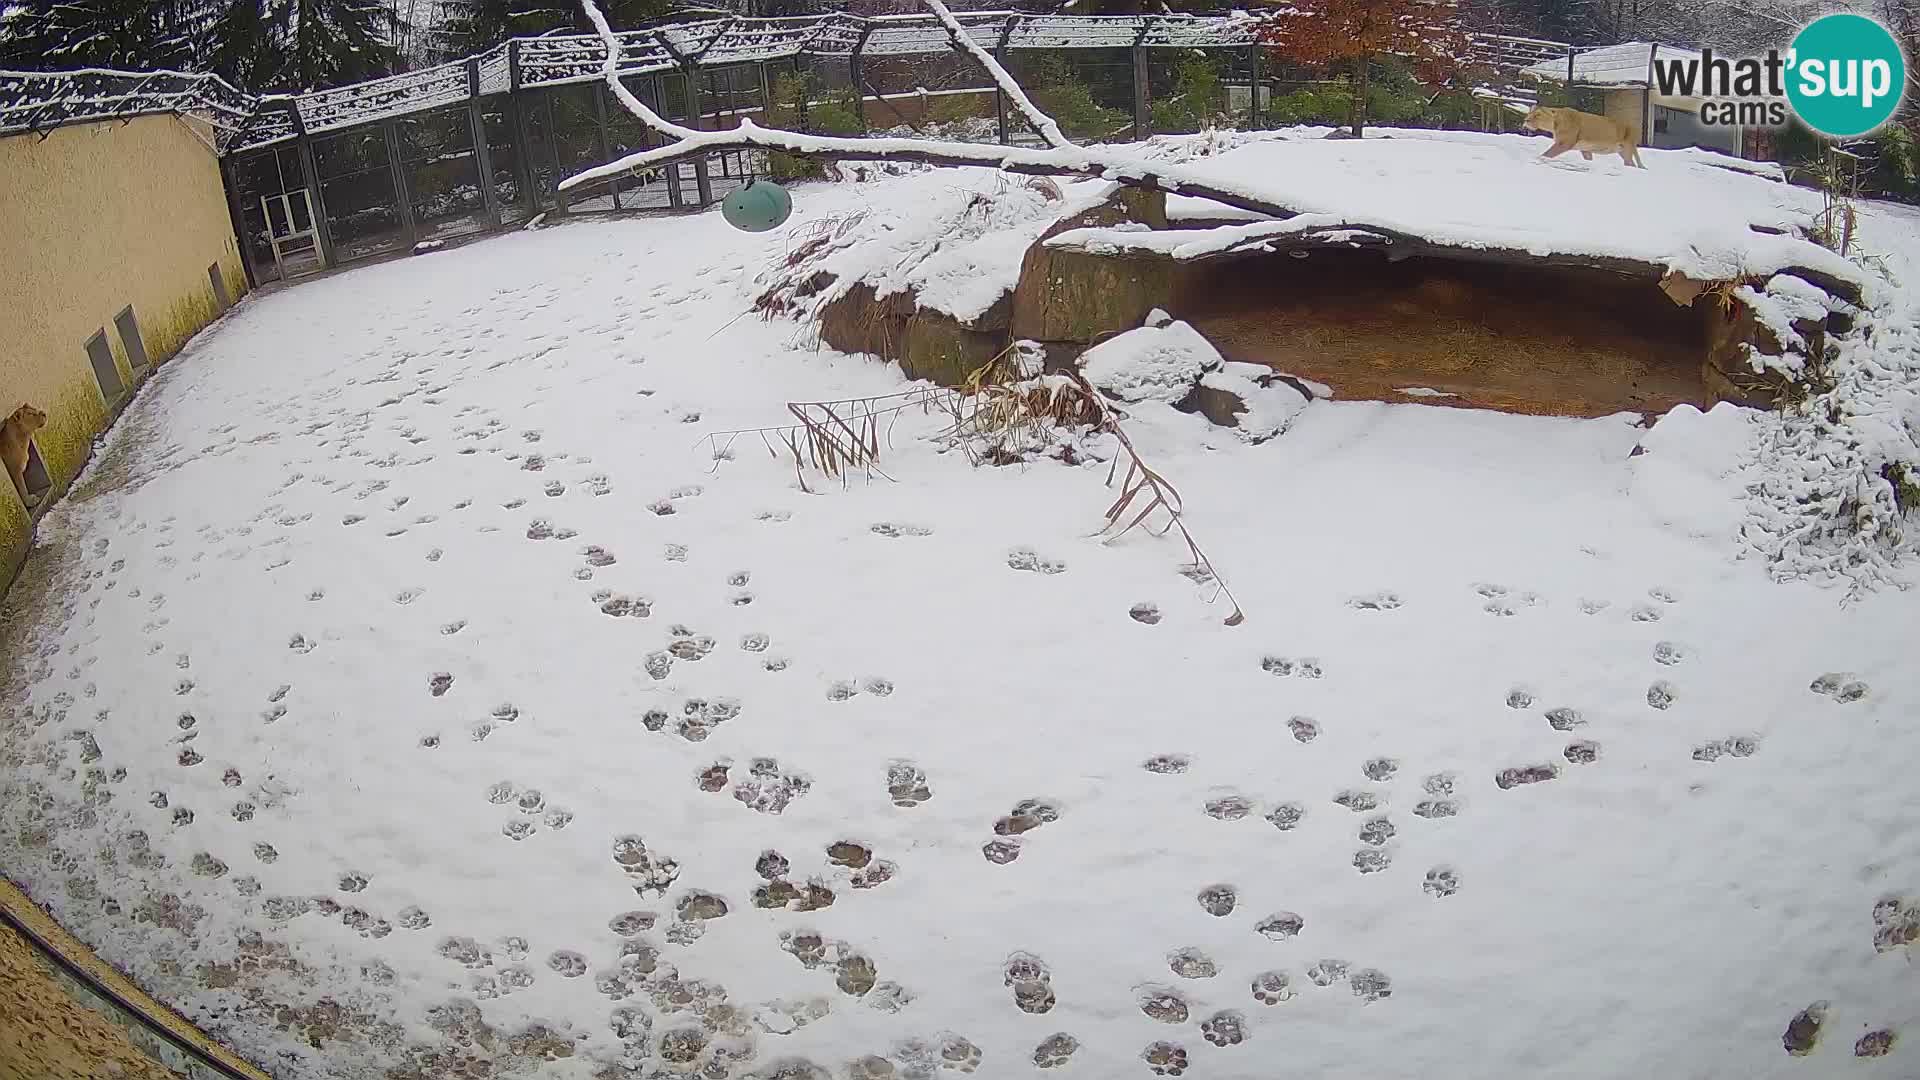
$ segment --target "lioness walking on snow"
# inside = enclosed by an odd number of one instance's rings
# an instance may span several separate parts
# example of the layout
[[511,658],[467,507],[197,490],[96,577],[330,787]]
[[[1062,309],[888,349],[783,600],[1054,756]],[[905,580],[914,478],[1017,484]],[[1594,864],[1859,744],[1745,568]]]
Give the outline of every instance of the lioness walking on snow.
[[1637,155],[1638,133],[1628,125],[1607,117],[1587,113],[1568,108],[1553,108],[1534,106],[1528,113],[1522,124],[1523,129],[1550,133],[1553,137],[1553,144],[1541,157],[1551,159],[1569,150],[1579,150],[1585,160],[1592,160],[1595,153],[1618,153],[1624,162],[1631,166],[1646,168]]

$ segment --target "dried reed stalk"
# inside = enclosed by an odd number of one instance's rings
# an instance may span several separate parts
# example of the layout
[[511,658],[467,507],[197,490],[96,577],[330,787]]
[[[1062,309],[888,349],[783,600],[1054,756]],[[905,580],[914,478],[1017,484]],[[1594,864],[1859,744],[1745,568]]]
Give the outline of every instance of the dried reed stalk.
[[962,389],[926,387],[870,397],[787,403],[794,423],[711,433],[705,437],[717,465],[741,435],[758,435],[774,459],[784,450],[793,461],[799,486],[811,494],[804,472],[810,467],[845,483],[855,470],[892,480],[878,465],[894,424],[905,410],[943,411],[952,421],[941,436],[964,449],[972,464],[1003,464],[1014,446],[1030,445],[1060,428],[1083,427],[1113,435],[1122,453],[1113,458],[1105,484],[1113,487],[1123,457],[1128,465],[1115,500],[1104,513],[1104,527],[1093,535],[1110,544],[1140,527],[1160,537],[1177,529],[1188,548],[1193,566],[1209,577],[1233,608],[1224,625],[1237,626],[1245,620],[1244,612],[1184,522],[1182,499],[1171,483],[1145,463],[1108,403],[1076,370],[1056,375],[1024,376],[1015,345],[973,372]]

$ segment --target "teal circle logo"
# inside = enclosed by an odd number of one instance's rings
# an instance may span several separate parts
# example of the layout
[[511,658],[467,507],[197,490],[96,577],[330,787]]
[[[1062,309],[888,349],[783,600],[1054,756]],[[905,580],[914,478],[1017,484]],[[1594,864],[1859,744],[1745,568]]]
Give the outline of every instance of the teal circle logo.
[[1834,138],[1850,138],[1874,132],[1890,119],[1903,99],[1907,71],[1905,58],[1897,40],[1880,22],[1865,16],[1845,13],[1824,15],[1804,27],[1793,40],[1786,91],[1789,101],[1798,117],[1815,132]]

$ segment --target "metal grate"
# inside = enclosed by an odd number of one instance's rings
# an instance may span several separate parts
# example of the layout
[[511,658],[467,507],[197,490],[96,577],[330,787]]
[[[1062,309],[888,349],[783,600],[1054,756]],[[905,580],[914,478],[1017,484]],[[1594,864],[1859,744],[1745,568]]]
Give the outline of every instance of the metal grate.
[[150,364],[133,307],[129,305],[115,316],[114,322],[129,360],[129,367],[137,374]]
[[125,392],[125,386],[108,342],[104,327],[89,338],[85,345],[85,350],[104,403],[110,408],[116,405]]

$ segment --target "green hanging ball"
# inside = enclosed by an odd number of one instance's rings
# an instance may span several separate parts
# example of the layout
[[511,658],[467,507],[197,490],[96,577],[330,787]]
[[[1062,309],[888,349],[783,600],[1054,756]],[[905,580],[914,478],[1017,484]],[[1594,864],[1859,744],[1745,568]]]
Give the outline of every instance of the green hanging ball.
[[725,198],[722,204],[722,214],[726,221],[735,228],[750,232],[764,232],[779,227],[790,217],[793,203],[788,192],[776,184],[761,180],[734,191]]

